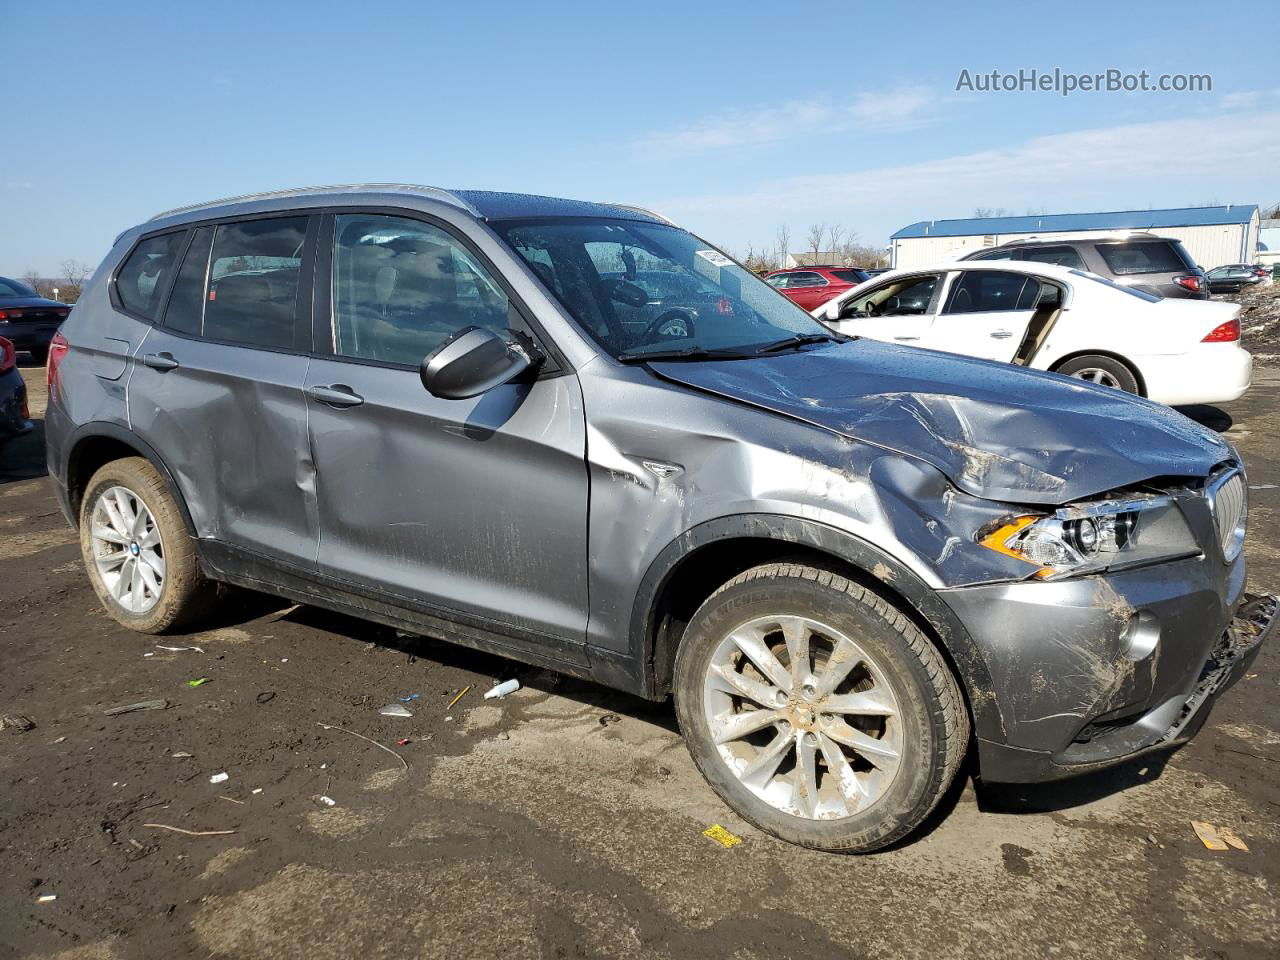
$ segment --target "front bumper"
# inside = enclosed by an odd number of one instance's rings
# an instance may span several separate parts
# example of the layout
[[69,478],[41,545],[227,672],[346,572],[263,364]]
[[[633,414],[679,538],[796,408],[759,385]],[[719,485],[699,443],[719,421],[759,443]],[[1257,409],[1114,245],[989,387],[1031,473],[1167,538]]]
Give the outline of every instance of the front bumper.
[[981,777],[994,782],[1030,782],[1047,781],[1089,772],[1151,752],[1172,748],[1191,740],[1203,725],[1215,700],[1245,674],[1280,619],[1280,599],[1273,595],[1244,595],[1241,605],[1211,647],[1189,689],[1133,712],[1132,707],[1095,718],[1084,726],[1066,747],[1055,751],[1028,749],[1006,742],[978,739]]

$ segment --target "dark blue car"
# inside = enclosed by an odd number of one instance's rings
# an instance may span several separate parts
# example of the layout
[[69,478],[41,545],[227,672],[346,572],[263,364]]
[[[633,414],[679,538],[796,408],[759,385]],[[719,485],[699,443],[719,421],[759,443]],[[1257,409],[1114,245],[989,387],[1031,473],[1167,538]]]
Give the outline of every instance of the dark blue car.
[[0,337],[0,444],[32,429],[28,413],[26,386],[16,367],[16,349],[5,337]]
[[43,365],[47,359],[49,344],[58,327],[70,312],[69,305],[42,297],[32,288],[16,280],[0,277],[0,335],[12,343],[16,350],[29,352],[36,362]]

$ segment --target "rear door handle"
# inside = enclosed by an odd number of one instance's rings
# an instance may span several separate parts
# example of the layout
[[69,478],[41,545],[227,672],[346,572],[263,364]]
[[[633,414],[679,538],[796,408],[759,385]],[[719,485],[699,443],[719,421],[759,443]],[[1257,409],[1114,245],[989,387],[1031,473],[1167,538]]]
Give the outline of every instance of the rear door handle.
[[162,352],[160,353],[144,355],[142,359],[143,364],[151,368],[162,372],[174,369],[181,365],[169,352]]
[[344,408],[358,406],[364,402],[364,398],[356,393],[348,386],[344,384],[335,384],[326,386],[311,386],[306,389],[307,396],[313,400],[333,407]]
[[1013,333],[1007,330],[997,330],[990,334],[990,338],[1000,339],[1004,339],[1012,337]]

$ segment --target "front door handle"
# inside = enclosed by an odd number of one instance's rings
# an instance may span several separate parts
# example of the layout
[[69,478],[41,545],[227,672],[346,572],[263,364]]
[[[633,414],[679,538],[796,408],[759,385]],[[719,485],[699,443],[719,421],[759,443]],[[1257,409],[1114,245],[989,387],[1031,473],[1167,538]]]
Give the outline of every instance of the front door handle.
[[364,398],[356,393],[348,386],[344,384],[335,384],[324,386],[311,386],[306,389],[307,396],[312,400],[323,403],[333,407],[344,408],[358,406],[364,402]]
[[168,352],[163,352],[159,353],[143,355],[142,360],[143,364],[150,368],[160,371],[167,371],[179,367],[180,363]]
[[916,341],[920,339],[918,336],[895,336],[894,339],[900,341]]
[[1013,333],[1007,330],[997,330],[990,334],[990,338],[1000,339],[1004,339],[1012,337]]

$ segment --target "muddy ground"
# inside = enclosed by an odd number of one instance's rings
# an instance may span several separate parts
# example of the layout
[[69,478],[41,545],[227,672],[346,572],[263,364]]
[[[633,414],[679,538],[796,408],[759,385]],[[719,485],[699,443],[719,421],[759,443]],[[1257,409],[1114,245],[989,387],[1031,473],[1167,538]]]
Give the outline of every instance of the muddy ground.
[[[202,649],[173,652],[117,626],[102,612],[82,572],[77,546],[49,494],[39,433],[0,452],[0,713],[29,715],[36,728],[0,730],[0,957],[114,958],[119,957],[681,957],[720,958],[847,957],[1275,957],[1280,946],[1280,723],[1276,717],[1280,643],[1264,650],[1252,674],[1220,701],[1200,738],[1165,761],[1152,759],[1040,789],[963,785],[927,833],[888,853],[854,858],[801,851],[757,832],[731,814],[700,779],[682,747],[671,710],[507,661],[267,598],[241,595],[201,632],[158,642]],[[1260,370],[1257,386],[1239,403],[1193,411],[1242,447],[1255,485],[1249,554],[1253,589],[1280,590],[1280,372]],[[1207,851],[1191,832],[1191,819],[1231,827],[1249,850]],[[479,692],[512,676],[526,687],[505,701],[484,702]],[[105,717],[108,707],[157,698],[169,708]],[[411,719],[380,718],[377,708],[413,694]],[[719,823],[743,839],[727,850],[702,835]],[[41,411],[43,370],[28,368],[35,416]],[[393,747],[409,766],[350,733],[321,725],[335,725]],[[196,838],[147,824],[231,833]]]

